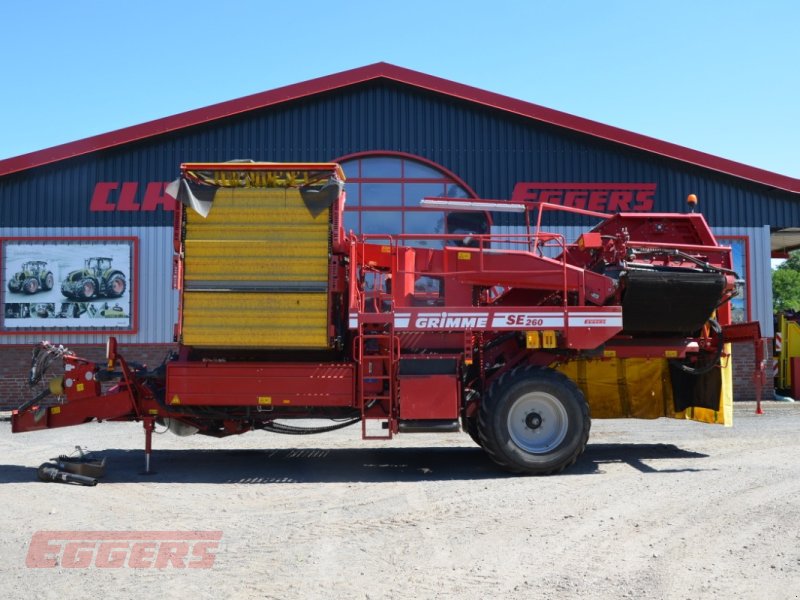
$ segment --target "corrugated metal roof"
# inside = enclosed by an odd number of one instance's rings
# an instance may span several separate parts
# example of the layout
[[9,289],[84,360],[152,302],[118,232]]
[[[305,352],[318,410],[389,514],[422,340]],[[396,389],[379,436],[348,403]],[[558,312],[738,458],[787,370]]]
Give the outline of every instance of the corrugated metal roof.
[[[385,81],[365,83],[200,125],[83,156],[0,177],[0,223],[12,227],[58,226],[77,227],[172,225],[171,211],[88,211],[88,206],[98,182],[111,182],[115,187],[108,202],[120,202],[122,182],[128,182],[136,203],[143,205],[150,185],[175,179],[181,161],[222,161],[237,158],[277,161],[328,161],[365,151],[395,151],[420,156],[444,167],[471,186],[481,198],[510,199],[516,182],[636,182],[657,185],[655,211],[683,211],[687,194],[694,193],[700,197],[700,208],[713,226],[754,226],[791,227],[800,222],[798,195],[586,135],[405,85]],[[497,225],[516,223],[514,214],[498,215]]]
[[[800,179],[778,174],[566,113],[379,61],[374,64],[318,78],[171,116],[47,149],[0,161],[0,176],[188,128],[267,107],[271,107],[375,80],[389,80],[499,110],[550,125],[690,164],[793,193],[800,193]],[[392,129],[396,125],[390,121],[384,124],[385,129]],[[388,131],[370,131],[372,137]],[[436,122],[428,121],[434,127]]]

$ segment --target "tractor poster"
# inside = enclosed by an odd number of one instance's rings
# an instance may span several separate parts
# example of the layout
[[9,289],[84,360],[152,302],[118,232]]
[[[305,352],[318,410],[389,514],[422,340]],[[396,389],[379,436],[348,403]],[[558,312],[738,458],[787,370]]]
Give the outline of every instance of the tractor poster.
[[60,240],[5,240],[2,245],[3,309],[3,331],[52,330],[128,330],[132,329],[133,253],[133,241],[125,239],[92,240],[80,239]]

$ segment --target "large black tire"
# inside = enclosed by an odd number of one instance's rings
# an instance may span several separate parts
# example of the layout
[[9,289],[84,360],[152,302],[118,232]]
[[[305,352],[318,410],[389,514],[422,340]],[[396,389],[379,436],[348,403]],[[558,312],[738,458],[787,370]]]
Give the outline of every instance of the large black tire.
[[482,446],[482,442],[480,438],[478,427],[478,420],[477,416],[468,417],[464,416],[461,420],[463,429],[477,445]]
[[576,384],[562,374],[551,369],[528,366],[522,366],[507,372],[494,382],[481,402],[478,423],[481,444],[493,461],[506,470],[514,473],[543,475],[557,473],[572,465],[583,452],[588,440],[591,422],[588,405],[583,394]]
[[[478,415],[476,413],[468,417],[465,413],[465,408],[462,409],[461,422],[462,428],[478,446],[482,446],[478,430]],[[479,399],[479,393],[474,390],[466,390],[465,406],[470,403]]]
[[54,285],[54,278],[52,272],[47,271],[43,279],[42,290],[48,291],[52,289]]
[[111,298],[121,297],[125,292],[127,287],[127,283],[124,275],[119,272],[115,272],[109,278],[106,287],[106,295]]

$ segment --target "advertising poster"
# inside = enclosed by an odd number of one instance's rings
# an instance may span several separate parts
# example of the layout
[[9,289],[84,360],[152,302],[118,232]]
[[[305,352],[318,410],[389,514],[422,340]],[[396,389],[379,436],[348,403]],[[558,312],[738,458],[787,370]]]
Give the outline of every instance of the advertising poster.
[[2,327],[4,331],[45,330],[128,330],[132,329],[133,256],[134,252],[133,241],[124,239],[92,240],[5,240],[2,245],[3,317]]

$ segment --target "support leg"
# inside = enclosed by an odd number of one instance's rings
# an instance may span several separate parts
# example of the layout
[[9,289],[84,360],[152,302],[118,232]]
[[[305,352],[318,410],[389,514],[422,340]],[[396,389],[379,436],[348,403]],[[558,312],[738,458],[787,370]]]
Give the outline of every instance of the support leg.
[[152,450],[152,435],[155,428],[155,419],[152,417],[143,417],[143,424],[145,432],[145,469],[143,474],[147,475],[154,474],[150,469],[150,461]]

